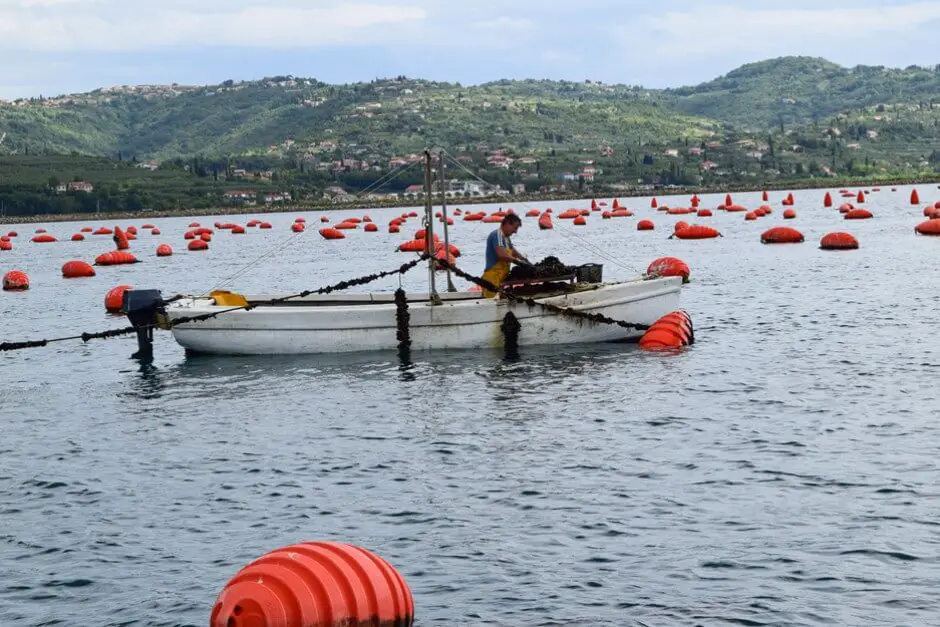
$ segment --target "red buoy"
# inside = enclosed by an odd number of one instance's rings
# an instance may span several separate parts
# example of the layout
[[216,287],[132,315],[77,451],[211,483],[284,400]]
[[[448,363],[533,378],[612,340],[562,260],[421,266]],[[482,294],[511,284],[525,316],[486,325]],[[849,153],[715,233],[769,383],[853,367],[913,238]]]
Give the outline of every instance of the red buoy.
[[860,190],[857,195],[856,200],[857,203],[864,203],[866,199],[864,191]]
[[365,225],[364,230],[366,232],[376,232],[379,230],[377,225],[374,223],[370,221]]
[[294,233],[299,233],[304,231],[305,227],[304,223],[300,222],[296,222],[292,224],[291,229]]
[[259,229],[271,229],[273,225],[267,222],[261,222],[258,226]]
[[151,235],[160,235],[161,233],[160,229],[158,228],[152,228],[151,231]]
[[768,191],[764,190],[762,194],[762,201],[766,202],[769,201],[769,195]]
[[674,236],[682,240],[705,239],[720,237],[721,233],[717,230],[709,226],[693,225],[689,225],[684,228],[675,230]]
[[697,217],[712,217],[713,215],[712,211],[706,208],[704,208],[697,211]]
[[579,216],[573,220],[572,224],[575,225],[586,225],[587,222],[584,216]]
[[694,332],[689,315],[683,311],[675,311],[661,317],[645,332],[639,343],[640,348],[647,350],[662,350],[675,349],[694,344]]
[[94,268],[86,262],[78,260],[71,260],[62,265],[62,274],[64,278],[73,278],[92,277],[96,275]]
[[920,200],[918,192],[916,188],[912,189],[910,197],[910,204],[912,205],[916,205],[920,204]]
[[783,218],[786,219],[792,219],[796,218],[796,213],[794,209],[790,208],[787,209],[783,211]]
[[82,233],[76,233],[71,236],[71,241],[84,241],[85,237]]
[[112,251],[99,255],[95,260],[95,265],[103,266],[112,265],[120,265],[134,263],[138,262],[135,256],[131,253],[124,251]]
[[637,230],[639,231],[650,230],[654,230],[655,227],[653,221],[646,219],[642,219],[637,224]]
[[0,239],[0,250],[3,250],[8,251],[13,249],[13,247],[12,242],[8,240],[10,239],[3,240],[5,239]]
[[551,214],[547,211],[540,215],[538,221],[538,225],[541,230],[549,230],[553,229],[553,224]]
[[830,192],[826,192],[823,203],[824,207],[828,208],[832,206],[833,202]]
[[82,233],[93,233],[94,229],[91,227],[84,227],[80,229],[81,234]]
[[[297,217],[299,218],[295,218],[294,223],[298,223],[302,224],[306,222],[305,218],[301,217]],[[327,217],[325,216],[321,216],[321,221],[323,217]]]
[[394,567],[378,555],[357,546],[332,542],[305,542],[275,550],[253,561],[237,572],[220,593],[210,613],[210,627],[337,627],[341,625],[411,627],[414,623],[414,600],[406,581]]
[[[326,239],[331,240],[342,239],[346,238],[343,232],[337,228],[323,228],[319,230],[319,234]],[[423,240],[419,240],[422,242],[422,246],[421,250],[425,249]]]
[[653,261],[647,268],[647,274],[653,276],[662,277],[679,276],[683,278],[683,283],[689,283],[690,271],[689,267],[683,260],[673,257],[663,257]]
[[29,277],[26,273],[19,270],[13,270],[8,272],[3,276],[2,289],[6,291],[21,291],[29,289],[30,285]]
[[726,207],[731,206],[734,204],[731,197],[730,193],[726,194],[725,203],[724,203]]
[[651,208],[652,208],[656,209],[658,206],[657,198],[653,197],[650,204]]
[[803,235],[795,229],[788,227],[778,226],[765,231],[761,236],[761,242],[765,244],[794,243],[800,243],[804,241]]
[[820,244],[820,248],[824,250],[846,250],[857,249],[859,246],[857,239],[849,233],[841,232],[834,232],[825,235],[821,240]]
[[873,217],[873,214],[869,210],[865,209],[853,209],[843,214],[845,219],[869,219]]
[[156,255],[160,257],[173,256],[173,250],[171,246],[167,244],[159,244],[156,249]]
[[123,303],[123,295],[128,290],[133,290],[133,286],[129,285],[120,285],[111,289],[106,295],[104,301],[106,311],[110,313],[120,313]]
[[55,237],[46,233],[34,236],[31,241],[35,243],[50,243],[58,241]]
[[526,217],[537,217],[541,215],[541,212],[537,209],[531,209],[525,213]]
[[926,221],[919,224],[915,227],[915,232],[922,235],[940,236],[940,219],[933,219]]
[[121,227],[115,226],[113,234],[113,239],[115,243],[117,250],[125,250],[129,248],[129,241],[127,235],[119,228]]
[[205,240],[201,238],[199,239],[194,239],[189,242],[187,247],[189,251],[201,251],[208,250],[210,244]]
[[188,226],[188,228],[197,228],[201,226],[199,222],[191,222]]

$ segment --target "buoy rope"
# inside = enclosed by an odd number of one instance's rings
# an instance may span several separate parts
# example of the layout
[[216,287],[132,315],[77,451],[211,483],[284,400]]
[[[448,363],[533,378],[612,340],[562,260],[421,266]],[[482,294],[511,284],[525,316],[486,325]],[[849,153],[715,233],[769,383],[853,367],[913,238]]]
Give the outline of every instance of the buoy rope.
[[[585,248],[591,249],[594,253],[617,266],[635,273],[642,274],[639,270],[622,262],[611,253],[609,253],[591,242],[585,238],[567,229],[558,229],[563,236],[573,240],[576,240]],[[444,153],[447,159],[457,167],[461,169],[482,183],[487,184],[489,183],[484,179],[445,152]],[[520,201],[518,204],[524,207],[537,208],[525,201]]]
[[625,328],[639,330],[648,330],[650,325],[628,322],[614,319],[599,313],[589,313],[568,307],[564,307],[539,301],[529,297],[522,297],[511,293],[481,278],[470,274],[458,268],[445,259],[439,259],[438,264],[450,269],[454,274],[483,288],[488,291],[500,293],[510,301],[526,304],[530,307],[538,307],[563,316],[600,323],[615,325]]
[[[243,310],[248,311],[260,305],[276,304],[315,294],[326,294],[369,283],[382,278],[395,275],[403,275],[428,258],[427,254],[422,256],[395,269],[348,280],[314,290],[307,290],[294,294],[265,301],[258,301],[245,306],[233,307],[211,313],[179,318],[162,326],[155,323],[136,327],[132,326],[92,333],[86,332],[76,335],[47,339],[0,343],[0,352],[42,347],[54,343],[79,340],[86,342],[92,339],[104,339],[133,334],[140,329],[164,328],[169,329],[180,324],[209,320],[223,314]],[[164,301],[165,304],[188,297],[178,295]]]
[[[233,274],[202,294],[203,297],[227,285],[267,258],[272,256],[290,244],[294,243],[307,233],[307,228],[291,234],[280,243],[269,249],[253,260],[249,262]],[[372,192],[380,186],[390,182],[403,174],[409,169],[415,166],[417,162],[399,166],[381,177],[361,191],[352,195],[357,198]]]

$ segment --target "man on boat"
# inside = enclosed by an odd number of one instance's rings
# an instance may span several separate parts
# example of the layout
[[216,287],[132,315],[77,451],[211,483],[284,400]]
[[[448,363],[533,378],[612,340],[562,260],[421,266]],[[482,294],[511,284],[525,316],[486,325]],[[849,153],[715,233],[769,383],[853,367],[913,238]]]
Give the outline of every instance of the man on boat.
[[[531,265],[528,260],[514,249],[510,237],[516,233],[521,225],[521,219],[515,213],[508,213],[502,220],[500,227],[493,231],[487,238],[486,251],[486,270],[481,278],[498,287],[508,276],[510,272],[510,266],[512,262]],[[482,294],[486,298],[494,297],[497,293],[484,289]]]

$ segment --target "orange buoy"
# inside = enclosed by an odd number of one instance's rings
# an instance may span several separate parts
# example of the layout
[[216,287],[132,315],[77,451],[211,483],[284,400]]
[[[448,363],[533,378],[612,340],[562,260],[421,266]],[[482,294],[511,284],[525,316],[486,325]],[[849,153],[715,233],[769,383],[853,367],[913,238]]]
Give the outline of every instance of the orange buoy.
[[859,246],[857,239],[849,233],[841,232],[834,232],[825,235],[821,240],[820,245],[820,249],[827,250],[846,250],[857,249]]
[[136,235],[138,231],[136,227],[136,226],[131,225],[126,229],[126,233],[130,235]]
[[376,232],[379,230],[377,225],[372,222],[370,222],[365,224],[364,231],[367,232]]
[[620,207],[615,209],[610,213],[613,218],[624,217],[630,217],[634,215],[632,211],[624,207]]
[[58,241],[55,237],[46,233],[42,233],[44,234],[36,235],[30,240],[35,243],[50,243]]
[[662,350],[675,349],[694,344],[694,332],[691,319],[685,311],[676,311],[665,315],[658,319],[644,334],[639,342],[640,349],[649,350]]
[[858,209],[854,209],[849,211],[844,214],[844,219],[868,219],[873,217],[873,214],[869,210],[860,208]]
[[173,250],[171,246],[167,244],[161,244],[157,246],[156,253],[157,257],[173,256]]
[[[302,224],[306,222],[305,218],[303,217],[297,217],[299,218],[295,218],[294,223],[300,223]],[[325,217],[326,216],[321,216],[321,221],[323,217]]]
[[866,199],[864,191],[860,190],[857,195],[856,200],[857,203],[864,203]]
[[932,219],[918,224],[915,228],[915,232],[922,235],[936,236],[940,235],[940,219]]
[[734,204],[731,197],[730,193],[726,194],[725,203],[724,203],[726,207]]
[[291,230],[295,233],[299,233],[304,231],[305,227],[304,223],[298,222],[296,222],[291,225]]
[[735,204],[725,205],[725,211],[730,212],[747,212],[747,208],[743,206]]
[[272,227],[271,223],[265,222],[261,222],[258,226],[259,229],[271,229]]
[[148,223],[141,225],[142,230],[143,229],[154,229],[155,227],[155,225]]
[[161,233],[160,229],[158,228],[152,228],[151,231],[151,235],[160,235]]
[[116,250],[125,250],[129,248],[129,241],[127,235],[119,228],[121,227],[115,226],[113,233],[113,239],[116,245]]
[[705,239],[720,237],[721,233],[717,230],[709,226],[691,225],[684,228],[675,230],[674,236],[682,240]]
[[744,217],[745,221],[752,221],[757,220],[758,216],[756,212],[747,212]]
[[353,224],[358,224],[362,222],[361,218],[355,217],[348,217],[343,220],[343,222]]
[[791,243],[800,243],[804,241],[804,236],[798,230],[788,227],[778,226],[765,231],[761,236],[761,243],[768,244]]
[[557,215],[557,219],[574,219],[581,216],[581,212],[576,209],[568,209]]
[[210,627],[333,627],[344,625],[412,627],[414,623],[414,600],[407,583],[398,571],[380,556],[357,546],[333,542],[304,542],[272,551],[253,561],[237,572],[221,591],[210,613]]
[[[337,228],[322,228],[318,231],[320,235],[326,239],[331,240],[343,239],[346,237],[344,233]],[[422,248],[423,251],[423,245]]]
[[697,211],[697,217],[712,217],[713,214],[711,210],[703,208]]
[[368,223],[372,222],[371,216],[365,215],[362,218],[362,222],[364,223]]
[[188,226],[188,228],[198,228],[201,226],[199,222],[191,222]]
[[762,201],[766,202],[769,201],[769,195],[768,191],[764,190],[762,194]]
[[553,229],[553,224],[551,214],[547,211],[541,214],[538,220],[538,225],[541,230],[549,230]]
[[824,207],[828,208],[832,206],[833,202],[830,192],[826,192],[823,203]]
[[650,204],[651,208],[655,208],[654,209],[658,208],[658,203],[656,198],[654,197],[653,197]]
[[527,210],[526,217],[537,217],[541,215],[541,212],[537,209],[532,209],[528,211]]
[[134,290],[133,286],[129,285],[120,285],[113,288],[105,295],[104,303],[107,312],[112,313],[120,313],[122,308],[124,293],[129,290]]
[[233,234],[245,234],[246,232],[246,228],[240,225],[234,225],[230,232]]
[[679,276],[683,278],[683,283],[689,283],[690,271],[689,266],[683,261],[675,257],[663,257],[653,261],[647,268],[647,275],[662,277]]
[[3,276],[2,289],[6,291],[21,291],[29,289],[30,285],[29,277],[25,272],[18,270],[13,270],[8,272]]
[[335,225],[335,229],[345,230],[358,229],[358,223],[355,223],[347,221],[343,221]]
[[840,213],[846,213],[854,209],[854,205],[850,203],[843,203],[839,208]]
[[653,221],[646,219],[642,219],[637,224],[637,230],[639,231],[650,230],[654,230],[655,227]]
[[910,204],[912,205],[916,205],[920,204],[920,200],[918,192],[916,188],[912,189],[910,197]]
[[796,213],[794,209],[790,208],[789,208],[784,211],[783,216],[784,219],[792,219],[796,218]]
[[400,226],[397,224],[393,224],[389,226],[388,232],[391,233],[399,233],[400,231]]
[[586,225],[587,222],[584,216],[578,216],[578,217],[574,219],[572,223],[575,225]]
[[48,231],[44,228],[37,228],[35,231],[36,234],[42,234],[47,232]]
[[212,234],[207,232],[204,232],[199,235],[199,239],[202,241],[206,242],[210,242],[212,238]]
[[4,250],[8,251],[13,249],[13,247],[12,242],[7,239],[7,240],[0,239],[0,250]]
[[94,268],[86,262],[78,260],[71,260],[62,265],[62,274],[64,278],[73,278],[92,277],[96,275]]
[[397,249],[401,252],[424,252],[428,245],[424,239],[414,239],[401,244]]
[[81,234],[82,233],[93,233],[94,229],[91,227],[84,227],[80,229]]
[[690,200],[690,206],[697,209],[700,203],[700,199],[697,195],[693,195],[693,196]]
[[602,219],[611,219],[612,217],[612,212],[607,210],[606,210],[602,212]]
[[192,240],[188,243],[187,247],[189,251],[203,251],[209,249],[209,242],[201,238]]
[[689,227],[688,223],[684,221],[678,221],[674,226],[674,233],[676,233],[681,230]]
[[125,251],[112,251],[99,255],[95,260],[95,265],[105,266],[108,265],[121,265],[139,262],[133,254]]

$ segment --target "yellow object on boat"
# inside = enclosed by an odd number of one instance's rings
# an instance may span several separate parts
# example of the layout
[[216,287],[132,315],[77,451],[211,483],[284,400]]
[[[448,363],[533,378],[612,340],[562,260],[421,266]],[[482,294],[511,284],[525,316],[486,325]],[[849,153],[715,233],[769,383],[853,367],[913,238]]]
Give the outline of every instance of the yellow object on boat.
[[210,296],[214,299],[217,306],[231,307],[248,306],[248,301],[243,295],[223,290],[218,290],[210,292]]

